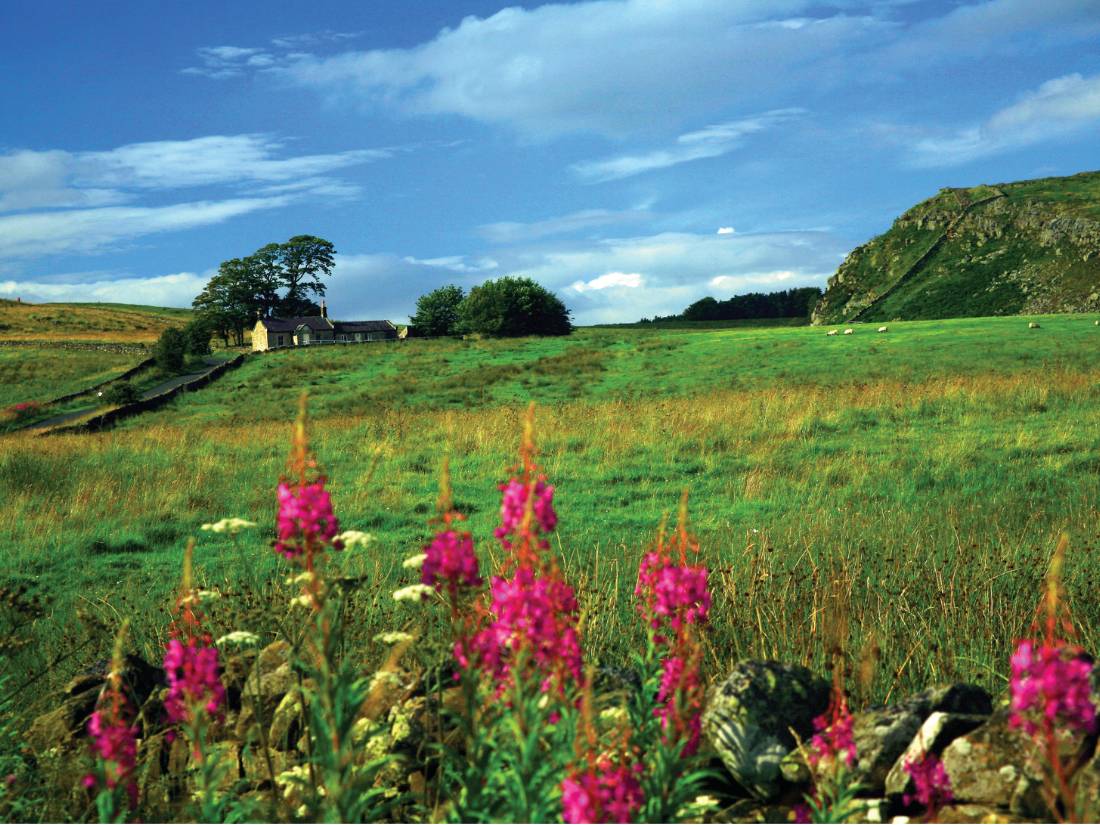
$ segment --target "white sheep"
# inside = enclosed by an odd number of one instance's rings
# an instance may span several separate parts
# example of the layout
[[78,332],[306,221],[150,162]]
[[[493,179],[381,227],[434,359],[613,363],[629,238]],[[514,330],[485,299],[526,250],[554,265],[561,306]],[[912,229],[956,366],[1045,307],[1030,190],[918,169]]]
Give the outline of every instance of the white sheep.
[[1030,329],[1038,329],[1040,328],[1040,324],[1036,322],[1032,321],[1033,322],[1029,322],[1028,327]]
[[838,334],[838,331],[834,329],[827,332],[828,337],[829,336],[834,336]]
[[884,325],[885,326],[880,326],[877,330],[878,333],[884,333],[888,332],[888,327]]
[[854,333],[854,329],[852,328],[846,328],[843,334],[848,335],[850,335]]

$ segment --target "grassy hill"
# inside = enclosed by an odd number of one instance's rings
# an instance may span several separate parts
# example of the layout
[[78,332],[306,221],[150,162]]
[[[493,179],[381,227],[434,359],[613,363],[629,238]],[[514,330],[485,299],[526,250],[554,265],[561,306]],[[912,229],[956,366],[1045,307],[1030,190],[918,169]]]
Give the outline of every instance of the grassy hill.
[[869,321],[1089,311],[1100,309],[1100,172],[960,189],[946,189],[902,214],[888,231],[852,251],[830,281],[813,315],[814,323],[839,323],[851,320]]
[[141,343],[152,343],[167,326],[183,326],[192,316],[191,310],[124,304],[100,303],[47,303],[37,304],[0,299],[0,340]]
[[[375,534],[372,548],[340,554],[335,562],[346,575],[367,577],[354,599],[355,641],[367,663],[383,655],[369,640],[380,631],[418,628],[436,642],[443,625],[389,595],[413,576],[400,563],[430,536],[440,462],[449,455],[455,493],[487,570],[500,555],[491,533],[499,518],[499,484],[515,463],[522,411],[529,398],[538,402],[537,437],[561,521],[553,539],[567,577],[578,586],[588,649],[604,664],[624,663],[642,643],[632,598],[638,561],[662,518],[689,489],[692,524],[714,577],[715,603],[707,657],[709,673],[720,674],[739,656],[777,658],[826,670],[831,642],[821,616],[830,593],[843,593],[851,651],[880,647],[882,661],[857,698],[879,701],[937,681],[965,680],[1003,688],[1009,650],[1031,620],[1048,555],[1062,530],[1072,537],[1066,584],[1085,648],[1100,647],[1095,551],[1100,541],[1100,433],[1093,423],[1100,394],[1100,333],[1094,315],[1042,317],[1039,331],[1017,317],[892,324],[886,336],[858,324],[856,335],[830,337],[811,327],[695,331],[583,329],[570,338],[471,342],[426,341],[285,351],[255,357],[213,386],[103,434],[0,438],[0,584],[25,585],[48,600],[49,616],[34,626],[39,643],[22,652],[16,669],[37,669],[79,640],[77,615],[90,612],[113,626],[119,615],[132,616],[134,645],[154,657],[163,639],[184,545],[194,535],[197,580],[230,594],[209,611],[213,635],[244,629],[270,638],[291,596],[284,563],[271,552],[276,483],[285,466],[297,396],[310,392],[312,444],[326,473],[342,526]],[[199,530],[200,524],[232,515],[260,523],[238,541]],[[110,647],[106,637],[50,672],[55,683]]]

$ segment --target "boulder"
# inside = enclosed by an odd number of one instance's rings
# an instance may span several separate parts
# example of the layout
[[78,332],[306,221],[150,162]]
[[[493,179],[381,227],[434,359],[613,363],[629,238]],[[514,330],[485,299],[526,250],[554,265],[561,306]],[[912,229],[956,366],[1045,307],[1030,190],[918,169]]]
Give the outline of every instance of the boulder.
[[829,683],[800,666],[785,665],[777,662],[749,660],[736,665],[726,680],[711,691],[703,718],[703,729],[707,738],[734,779],[746,790],[758,798],[767,799],[777,794],[782,785],[781,760],[797,746],[791,728],[801,737],[812,736],[812,720],[827,710],[831,689]]
[[917,762],[927,754],[941,755],[945,747],[957,738],[974,730],[986,721],[987,716],[976,714],[948,713],[936,710],[924,721],[916,735],[890,769],[885,778],[885,792],[887,796],[896,798],[913,792],[913,784],[909,773],[905,771],[904,766],[907,761]]
[[[1050,819],[1053,815],[1044,799],[1043,771],[1046,760],[1039,745],[1023,732],[1010,726],[1008,710],[999,709],[982,726],[956,739],[945,748],[942,757],[945,768],[951,779],[953,792],[957,802],[1007,806],[1014,817]],[[1095,750],[1096,736],[1063,730],[1059,735],[1058,746],[1063,763],[1067,765],[1082,764]]]

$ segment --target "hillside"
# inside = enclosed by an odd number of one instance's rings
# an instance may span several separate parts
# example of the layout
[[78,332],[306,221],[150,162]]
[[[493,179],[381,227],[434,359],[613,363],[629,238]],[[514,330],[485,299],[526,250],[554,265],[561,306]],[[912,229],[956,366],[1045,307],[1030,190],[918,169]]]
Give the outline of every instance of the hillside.
[[0,299],[0,340],[19,341],[57,341],[135,343],[152,343],[167,326],[183,326],[191,315],[191,310],[124,304],[102,303],[29,303]]
[[824,323],[1091,311],[1100,310],[1100,172],[960,189],[945,189],[901,215],[887,232],[854,249],[838,269],[813,314],[813,323]]

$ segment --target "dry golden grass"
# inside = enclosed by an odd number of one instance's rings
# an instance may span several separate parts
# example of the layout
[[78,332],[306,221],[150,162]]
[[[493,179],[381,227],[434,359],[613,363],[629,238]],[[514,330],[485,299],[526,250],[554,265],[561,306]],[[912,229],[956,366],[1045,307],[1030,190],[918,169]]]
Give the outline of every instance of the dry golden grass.
[[168,326],[181,326],[186,323],[188,312],[181,310],[170,310],[159,308],[142,308],[125,305],[99,304],[37,304],[2,300],[0,304],[0,339],[26,341],[74,341],[128,343],[153,343]]

